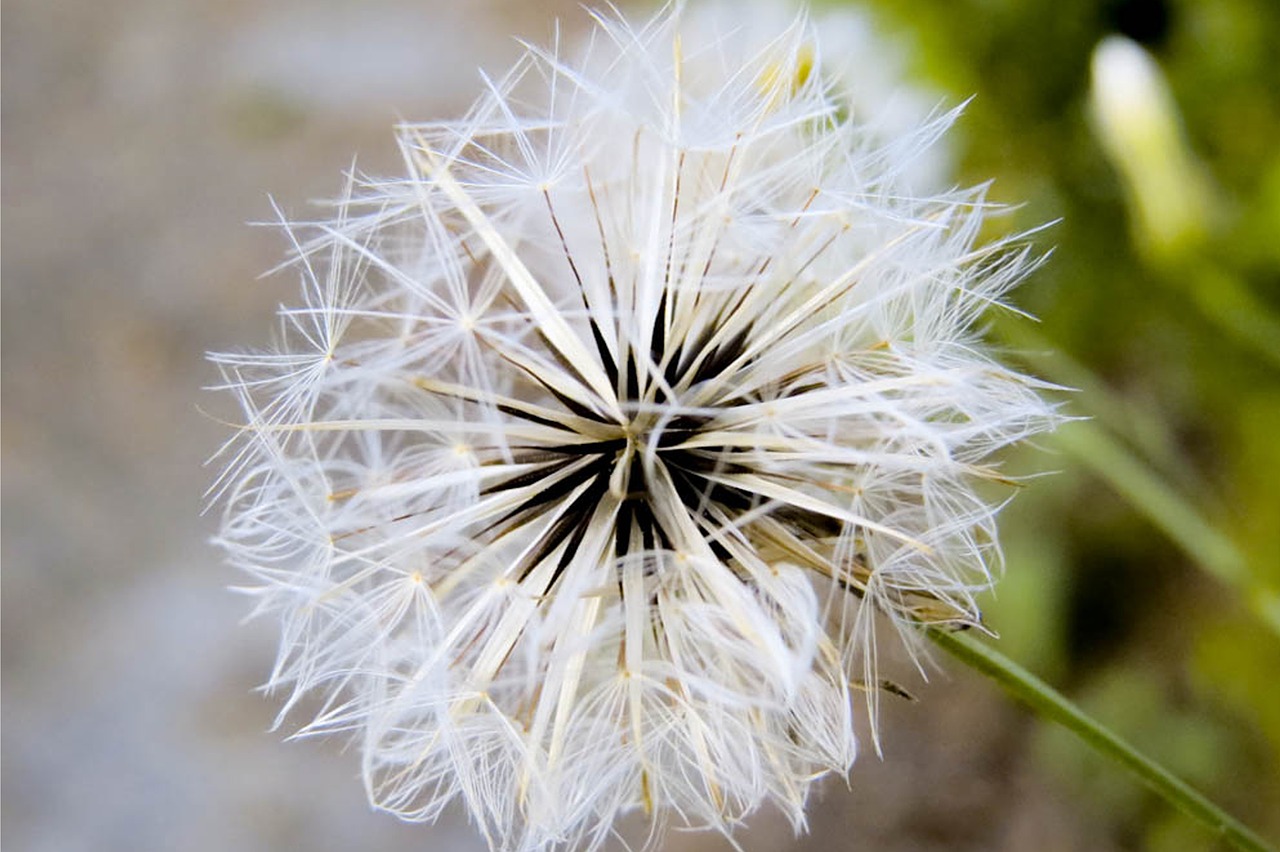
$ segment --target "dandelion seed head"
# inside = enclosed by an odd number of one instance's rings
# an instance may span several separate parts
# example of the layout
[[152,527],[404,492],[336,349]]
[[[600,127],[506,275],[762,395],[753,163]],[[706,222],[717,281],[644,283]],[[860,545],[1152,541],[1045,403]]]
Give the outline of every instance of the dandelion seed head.
[[977,242],[988,208],[981,189],[922,192],[913,165],[956,115],[945,112],[899,134],[849,108],[850,78],[827,70],[814,27],[803,16],[766,37],[719,28],[675,5],[638,26],[602,12],[583,51],[531,46],[507,76],[490,80],[464,120],[398,128],[405,173],[392,179],[352,175],[327,220],[283,223],[302,282],[302,305],[283,309],[277,350],[212,356],[244,410],[244,425],[224,448],[214,493],[225,509],[219,544],[252,579],[259,610],[280,620],[282,645],[268,685],[287,694],[281,720],[307,695],[321,704],[300,735],[345,733],[358,742],[369,801],[406,819],[430,821],[459,801],[495,849],[597,848],[621,814],[640,809],[665,822],[730,832],[766,801],[803,828],[805,799],[815,779],[853,765],[855,714],[876,712],[878,633],[910,643],[921,625],[977,625],[976,597],[998,564],[993,506],[978,485],[1000,479],[991,455],[1054,424],[1037,384],[990,359],[973,326],[1035,263],[1019,240]]

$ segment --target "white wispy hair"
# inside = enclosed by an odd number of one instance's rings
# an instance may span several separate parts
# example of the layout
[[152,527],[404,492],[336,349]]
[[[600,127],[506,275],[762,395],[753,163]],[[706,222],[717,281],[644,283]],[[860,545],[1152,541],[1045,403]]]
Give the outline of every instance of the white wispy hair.
[[772,38],[739,43],[736,30],[686,32],[678,5],[635,27],[614,13],[597,14],[590,46],[571,62],[557,48],[533,48],[457,122],[399,127],[405,175],[382,180],[353,176],[327,220],[284,223],[303,284],[303,305],[281,310],[282,342],[273,352],[212,355],[244,409],[245,424],[223,450],[215,497],[226,507],[219,543],[251,578],[260,609],[281,619],[281,649],[268,686],[290,691],[281,719],[306,695],[321,700],[301,734],[350,733],[358,739],[369,800],[408,820],[431,820],[460,799],[494,849],[598,848],[619,814],[642,807],[654,820],[730,831],[766,800],[803,828],[805,796],[815,780],[855,761],[854,713],[876,706],[876,614],[910,641],[922,625],[976,625],[975,592],[989,585],[997,559],[993,504],[975,490],[982,481],[1007,482],[988,460],[993,451],[1050,427],[1056,418],[1031,381],[988,358],[972,327],[1034,265],[1021,241],[976,242],[987,209],[981,188],[918,196],[908,191],[914,159],[955,117],[946,113],[889,142],[852,114],[840,78],[825,73],[816,33],[803,16]]

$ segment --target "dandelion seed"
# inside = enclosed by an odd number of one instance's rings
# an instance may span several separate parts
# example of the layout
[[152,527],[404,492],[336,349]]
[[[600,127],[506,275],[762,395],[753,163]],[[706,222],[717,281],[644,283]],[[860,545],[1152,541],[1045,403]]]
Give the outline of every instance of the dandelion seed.
[[855,760],[854,714],[875,711],[877,615],[909,643],[922,624],[976,625],[975,593],[989,584],[996,557],[994,508],[975,487],[998,479],[990,454],[1054,423],[1034,383],[987,358],[972,325],[1034,266],[1018,242],[976,243],[987,208],[980,189],[920,195],[908,190],[914,159],[955,117],[948,113],[891,142],[869,128],[823,63],[814,31],[803,18],[768,39],[687,30],[678,5],[640,26],[600,13],[589,48],[573,61],[535,46],[457,122],[400,127],[405,175],[384,181],[353,176],[327,222],[287,223],[305,303],[282,312],[283,344],[273,353],[214,356],[246,413],[215,489],[226,509],[219,544],[253,580],[260,610],[280,619],[282,640],[269,686],[289,691],[281,719],[306,695],[322,701],[301,734],[349,733],[359,742],[369,800],[408,820],[433,820],[449,802],[462,802],[494,849],[598,848],[624,811],[729,833],[765,801],[779,806],[800,830],[808,788],[826,772],[845,773]]

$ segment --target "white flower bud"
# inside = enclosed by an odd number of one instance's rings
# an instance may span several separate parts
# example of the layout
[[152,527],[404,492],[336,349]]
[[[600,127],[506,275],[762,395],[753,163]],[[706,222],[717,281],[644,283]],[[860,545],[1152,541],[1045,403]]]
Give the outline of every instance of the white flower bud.
[[1124,180],[1134,209],[1135,234],[1141,246],[1161,258],[1199,240],[1207,227],[1209,201],[1205,183],[1182,134],[1178,111],[1160,70],[1150,55],[1139,45],[1121,36],[1111,36],[1100,42],[1093,55],[1091,101],[1100,141]]

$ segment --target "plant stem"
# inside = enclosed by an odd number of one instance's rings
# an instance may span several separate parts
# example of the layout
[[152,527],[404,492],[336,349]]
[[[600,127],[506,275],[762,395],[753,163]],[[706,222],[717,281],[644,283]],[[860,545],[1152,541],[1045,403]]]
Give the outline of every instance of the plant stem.
[[1170,479],[1183,476],[1180,485],[1194,489],[1197,485],[1195,477],[1191,476],[1178,448],[1168,418],[1148,403],[1121,394],[1039,332],[1023,318],[995,314],[989,335],[1007,347],[1007,354],[1025,362],[1034,369],[1035,375],[1077,392],[1071,408],[1077,408],[1116,436],[1141,449],[1162,475]]
[[1142,754],[1045,682],[984,643],[967,634],[935,628],[927,628],[927,634],[934,643],[967,665],[993,679],[1012,695],[1029,706],[1037,715],[1063,726],[1103,756],[1127,768],[1164,799],[1203,825],[1235,849],[1262,852],[1275,850],[1261,838],[1166,769]]
[[1091,422],[1079,422],[1067,425],[1057,433],[1055,440],[1117,491],[1215,578],[1238,591],[1252,610],[1275,634],[1280,635],[1280,595],[1254,578],[1245,556],[1231,539],[1203,518],[1195,507],[1117,440]]

